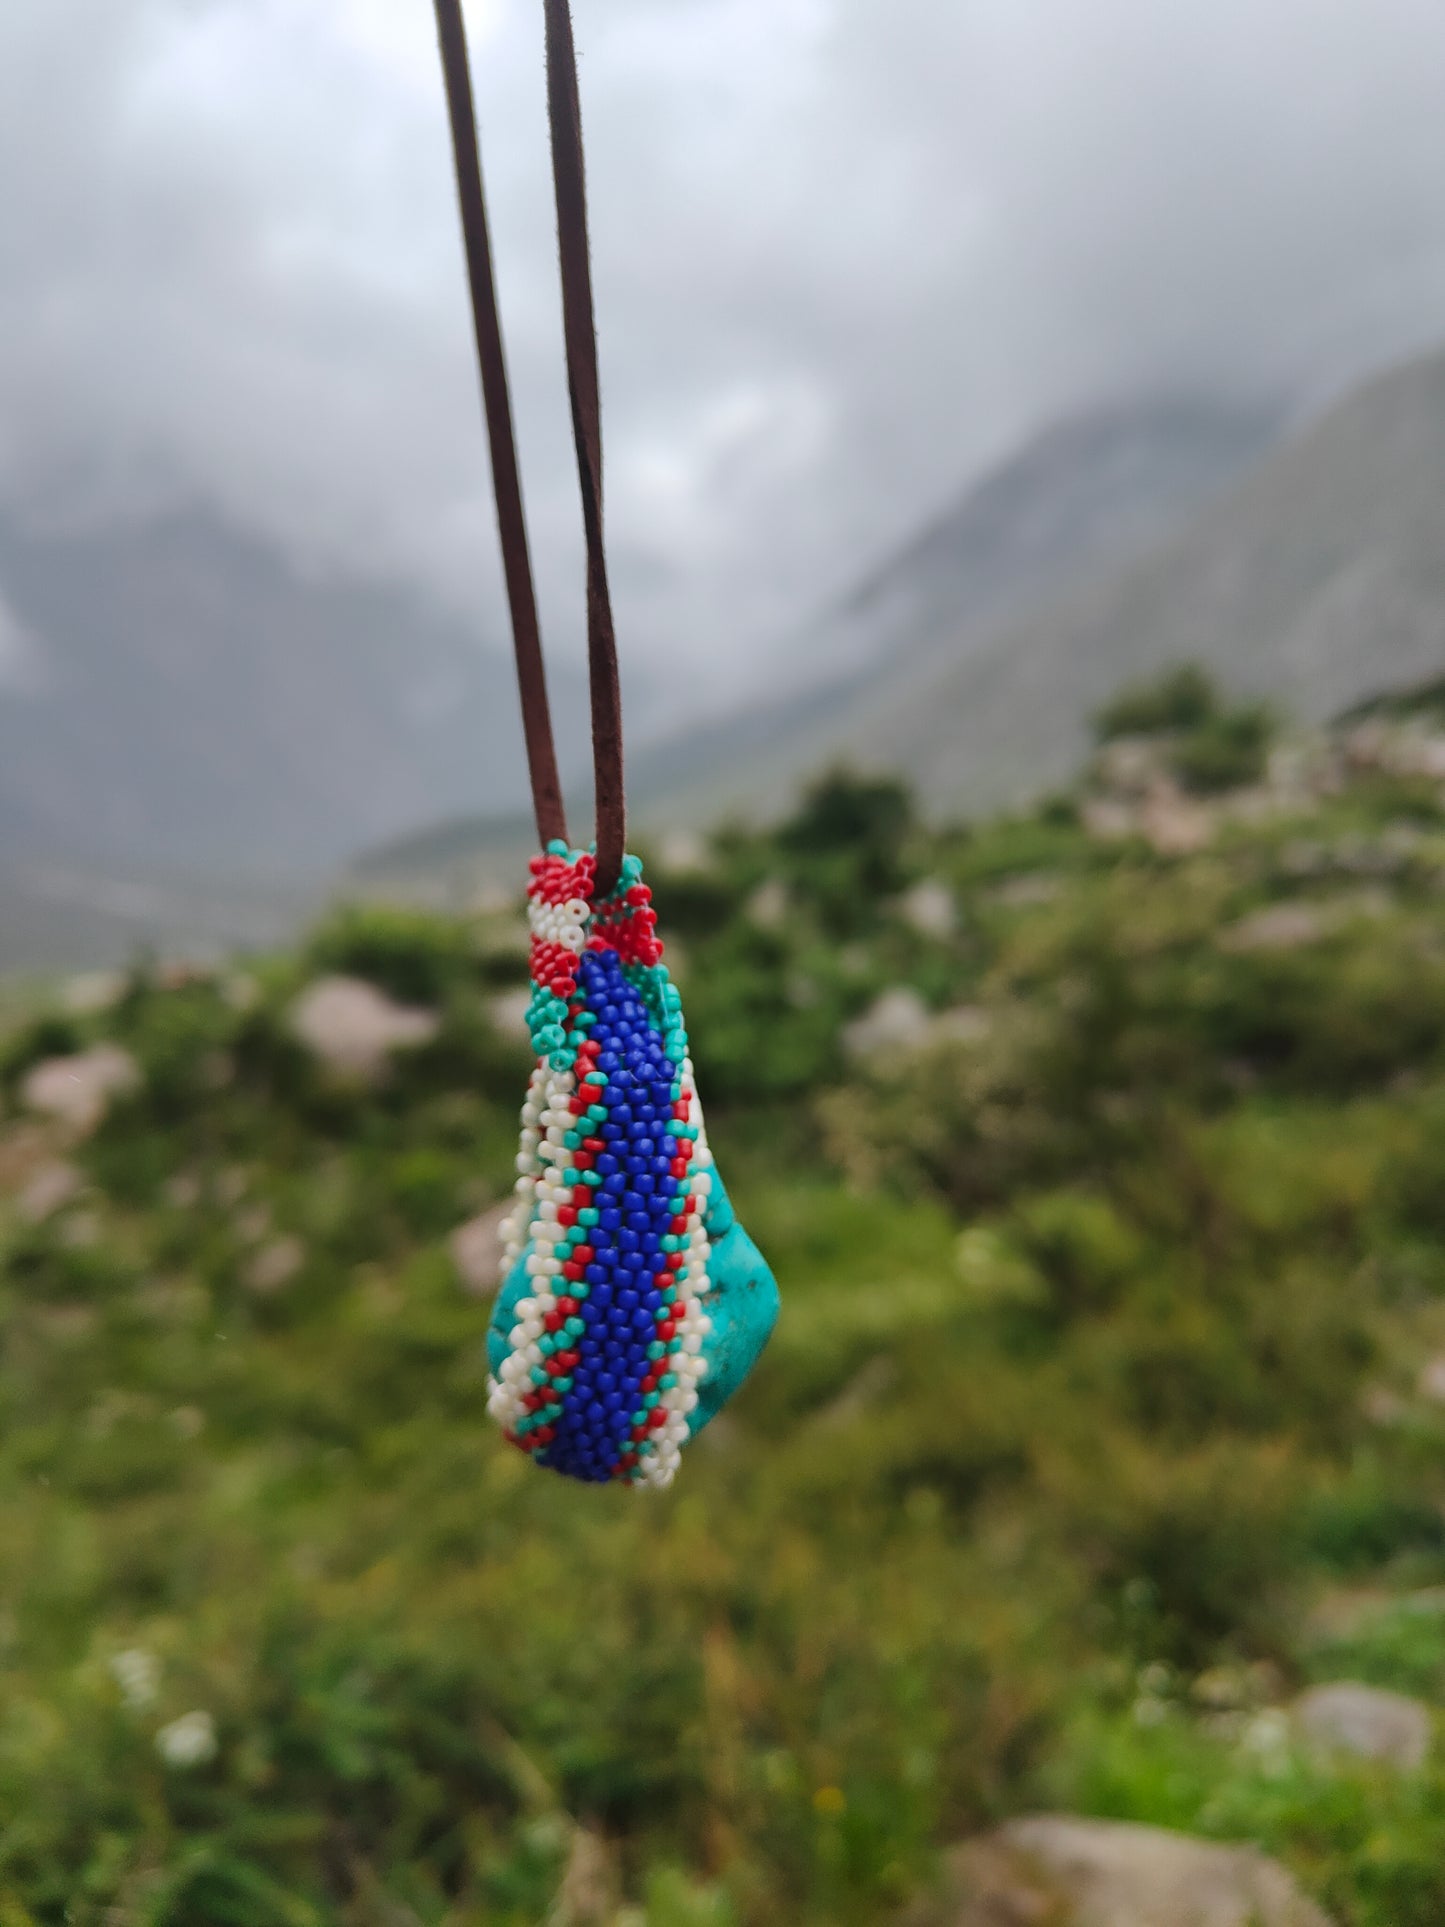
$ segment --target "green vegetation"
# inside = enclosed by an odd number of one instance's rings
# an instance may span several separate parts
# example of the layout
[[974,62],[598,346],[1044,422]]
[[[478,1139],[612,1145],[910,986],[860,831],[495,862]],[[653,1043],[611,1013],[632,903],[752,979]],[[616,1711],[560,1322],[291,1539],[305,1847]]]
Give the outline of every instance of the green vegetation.
[[1258,781],[1264,773],[1276,722],[1268,706],[1257,703],[1223,704],[1210,677],[1195,665],[1182,665],[1153,680],[1125,689],[1098,713],[1094,720],[1096,740],[1103,745],[1129,736],[1163,736],[1169,738],[1168,769],[1184,790],[1200,795],[1216,795]]
[[[249,978],[136,976],[108,1012],[16,1021],[4,1043],[0,1180],[13,1195],[43,1156],[19,1090],[38,1060],[106,1039],[134,1054],[142,1080],[73,1155],[85,1188],[46,1216],[7,1204],[0,1229],[0,1926],[511,1927],[613,1916],[556,1898],[592,1868],[638,1927],[799,1927],[886,1921],[931,1879],[937,1849],[1006,1814],[1048,1804],[1262,1841],[1348,1927],[1416,1927],[1445,1918],[1445,1755],[1418,1776],[1310,1765],[1275,1709],[1307,1681],[1351,1676],[1435,1697],[1444,1685],[1445,1411],[1415,1389],[1445,1332],[1445,821],[1432,792],[1371,776],[1298,817],[1229,825],[1189,857],[1091,839],[1067,803],[971,830],[925,830],[896,786],[832,779],[776,834],[727,833],[698,873],[649,872],[678,960],[713,1138],[734,1199],[780,1275],[785,1313],[759,1373],[659,1501],[547,1479],[505,1448],[484,1417],[483,1304],[458,1288],[447,1234],[507,1190],[526,1058],[489,1015],[517,968],[515,928],[352,911]],[[441,1014],[440,1032],[371,1090],[329,1076],[290,1034],[289,1006],[317,971],[341,967]],[[854,1059],[844,1030],[900,984],[939,1020],[926,1048]],[[951,891],[956,916],[918,915],[915,884]],[[1259,916],[1287,906],[1318,921],[1273,939]],[[290,1240],[284,1278],[259,1261]],[[1180,730],[1215,727],[1213,699]]]

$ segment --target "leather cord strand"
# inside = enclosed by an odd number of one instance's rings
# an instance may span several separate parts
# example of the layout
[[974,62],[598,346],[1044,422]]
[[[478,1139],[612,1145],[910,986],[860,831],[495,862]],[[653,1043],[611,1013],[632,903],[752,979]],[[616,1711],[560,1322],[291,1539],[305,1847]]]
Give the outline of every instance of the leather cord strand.
[[569,391],[587,550],[588,645],[595,788],[598,894],[608,894],[620,876],[626,833],[621,699],[614,626],[604,548],[600,393],[587,217],[584,158],[577,67],[569,0],[545,0],[547,85]]
[[477,352],[489,444],[496,513],[511,622],[525,744],[537,831],[542,845],[567,836],[565,811],[557,764],[523,502],[508,379],[496,291],[461,0],[433,0],[446,89]]
[[[568,0],[544,0],[548,100],[568,383],[587,555],[587,626],[595,791],[598,896],[609,894],[620,878],[626,834],[621,691],[604,543],[600,390],[586,203],[585,170],[575,47]],[[447,93],[477,347],[535,813],[542,843],[567,834],[548,701],[483,189],[461,0],[433,0]]]

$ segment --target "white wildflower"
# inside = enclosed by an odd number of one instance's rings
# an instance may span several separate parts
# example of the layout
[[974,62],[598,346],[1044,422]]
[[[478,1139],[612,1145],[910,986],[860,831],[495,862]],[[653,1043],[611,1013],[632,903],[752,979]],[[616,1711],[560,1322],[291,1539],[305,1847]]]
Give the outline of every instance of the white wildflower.
[[110,1660],[110,1670],[120,1690],[124,1704],[130,1710],[143,1710],[154,1702],[159,1686],[159,1663],[154,1655],[142,1649],[134,1648],[119,1652]]
[[207,1710],[194,1710],[183,1715],[162,1728],[156,1735],[156,1747],[166,1764],[178,1768],[188,1768],[205,1764],[214,1758],[219,1749],[213,1717]]

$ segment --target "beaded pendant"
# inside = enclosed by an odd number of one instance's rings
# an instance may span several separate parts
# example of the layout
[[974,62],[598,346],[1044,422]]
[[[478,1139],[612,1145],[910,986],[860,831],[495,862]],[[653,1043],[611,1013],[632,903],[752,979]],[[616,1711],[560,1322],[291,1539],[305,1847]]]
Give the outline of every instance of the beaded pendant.
[[533,992],[527,1021],[538,1059],[523,1106],[515,1205],[504,1230],[504,1278],[489,1332],[489,1409],[510,1440],[547,1468],[580,1480],[665,1487],[675,1476],[682,1448],[740,1387],[770,1336],[779,1309],[777,1282],[731,1208],[712,1160],[694,1081],[679,993],[669,978],[640,861],[628,855],[614,893],[594,902],[595,857],[556,841],[534,861],[528,894]]

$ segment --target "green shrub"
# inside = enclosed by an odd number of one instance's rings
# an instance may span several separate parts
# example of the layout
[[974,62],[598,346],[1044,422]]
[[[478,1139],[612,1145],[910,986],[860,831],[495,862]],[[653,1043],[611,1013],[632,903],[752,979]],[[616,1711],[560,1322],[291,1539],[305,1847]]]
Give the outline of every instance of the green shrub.
[[1212,678],[1197,665],[1185,664],[1123,689],[1093,716],[1095,739],[1102,744],[1128,735],[1150,735],[1196,729],[1216,716],[1219,698]]

